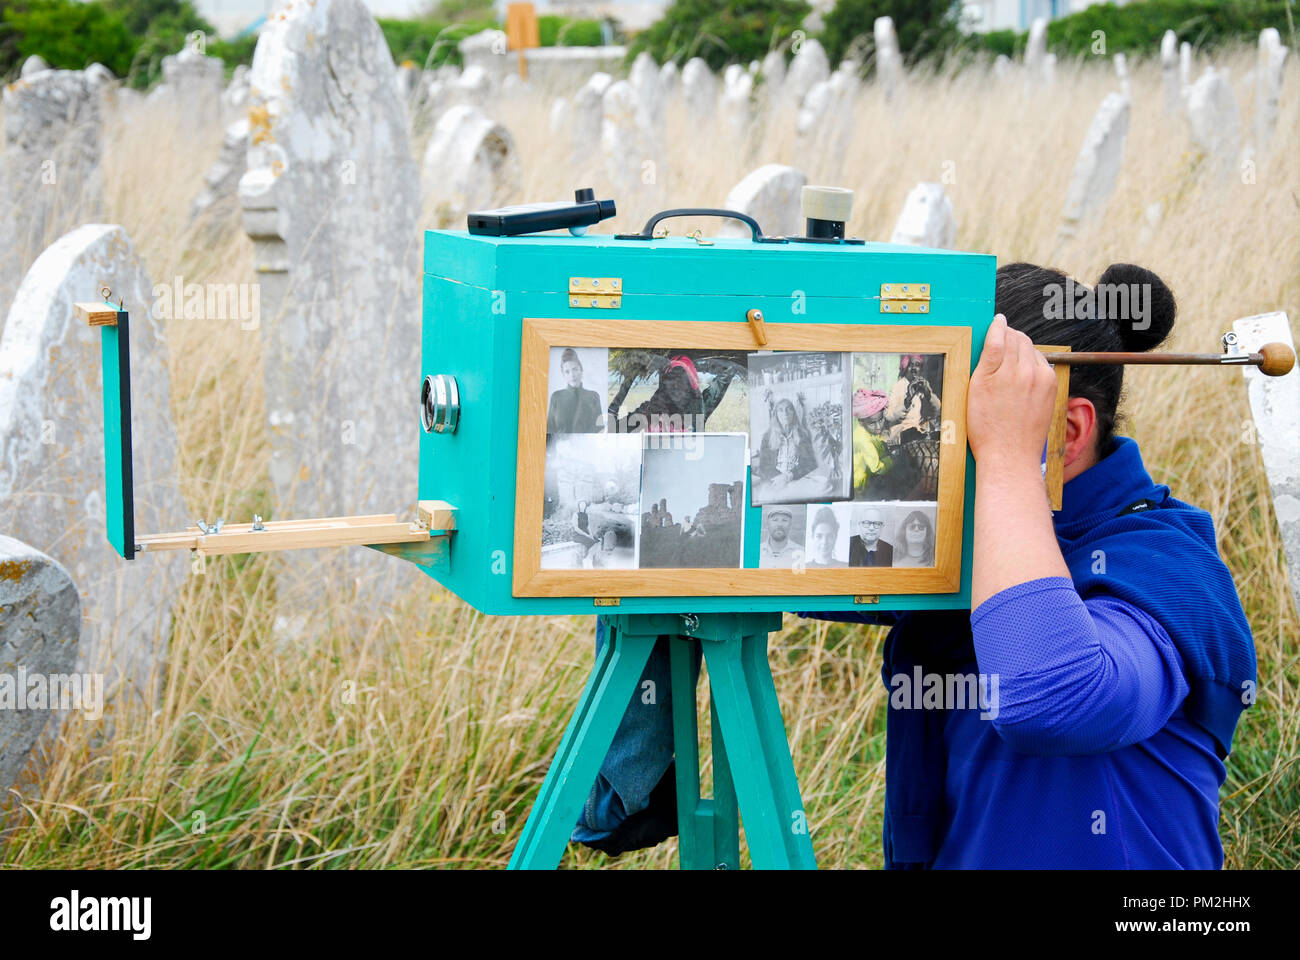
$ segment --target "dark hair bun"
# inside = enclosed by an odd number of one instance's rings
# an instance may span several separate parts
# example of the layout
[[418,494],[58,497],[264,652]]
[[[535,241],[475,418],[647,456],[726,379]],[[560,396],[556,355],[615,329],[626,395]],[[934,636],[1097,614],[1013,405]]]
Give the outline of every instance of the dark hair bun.
[[1150,350],[1164,341],[1172,330],[1177,307],[1173,293],[1154,272],[1133,264],[1120,263],[1109,266],[1097,282],[1096,289],[1099,316],[1114,322],[1124,350],[1137,352]]

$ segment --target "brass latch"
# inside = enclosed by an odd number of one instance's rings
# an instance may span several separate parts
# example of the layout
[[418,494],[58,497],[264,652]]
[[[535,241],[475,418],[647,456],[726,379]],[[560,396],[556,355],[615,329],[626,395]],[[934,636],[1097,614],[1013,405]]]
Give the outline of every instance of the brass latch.
[[853,599],[855,604],[874,604],[879,603],[880,598],[879,595],[855,595]]
[[930,302],[930,285],[926,283],[883,283],[880,289],[880,313],[928,314]]
[[580,308],[614,309],[620,307],[622,298],[622,279],[617,277],[572,277],[569,282],[569,301],[571,307]]
[[620,606],[621,602],[621,598],[613,597],[597,597],[592,599],[595,607],[611,607]]

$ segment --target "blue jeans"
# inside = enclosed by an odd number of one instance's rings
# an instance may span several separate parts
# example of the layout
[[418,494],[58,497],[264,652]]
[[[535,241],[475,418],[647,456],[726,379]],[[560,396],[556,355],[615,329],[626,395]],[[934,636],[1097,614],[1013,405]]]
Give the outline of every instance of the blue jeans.
[[[570,839],[577,842],[602,840],[628,817],[648,807],[650,793],[664,776],[673,758],[673,728],[668,637],[660,636],[656,642],[588,797],[579,821]],[[598,654],[606,639],[604,620],[597,617],[596,648]],[[696,646],[695,674],[698,678],[698,650]]]

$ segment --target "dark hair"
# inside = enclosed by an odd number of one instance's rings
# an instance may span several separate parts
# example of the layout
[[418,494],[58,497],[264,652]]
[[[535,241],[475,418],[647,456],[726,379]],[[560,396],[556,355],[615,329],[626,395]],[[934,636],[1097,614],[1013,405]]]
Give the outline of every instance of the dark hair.
[[[1006,317],[1009,326],[1028,335],[1035,344],[1070,346],[1072,351],[1148,351],[1166,340],[1172,328],[1177,308],[1173,293],[1155,273],[1133,264],[1114,263],[1103,272],[1093,289],[1076,282],[1058,270],[1021,262],[1000,266],[996,276],[996,311]],[[1122,390],[1123,365],[1071,366],[1068,395],[1089,400],[1097,412],[1097,456],[1106,457],[1112,443]]]
[[929,518],[923,511],[915,510],[907,514],[898,527],[897,538],[897,545],[903,554],[907,555],[906,538],[906,529],[912,522],[914,518],[919,520],[926,526],[926,550],[922,560],[927,564],[932,564],[934,559],[935,535],[933,526]]
[[839,524],[832,509],[828,506],[822,506],[815,516],[812,528],[814,532],[818,526],[825,524],[829,525],[838,537]]

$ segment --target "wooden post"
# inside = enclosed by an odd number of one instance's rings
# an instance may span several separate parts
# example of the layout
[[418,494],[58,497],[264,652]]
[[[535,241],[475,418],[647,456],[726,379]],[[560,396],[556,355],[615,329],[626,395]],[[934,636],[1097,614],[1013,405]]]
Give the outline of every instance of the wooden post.
[[507,8],[506,21],[507,48],[518,51],[519,74],[522,80],[527,81],[527,67],[525,55],[526,49],[540,46],[538,19],[533,4],[528,2],[509,3]]

